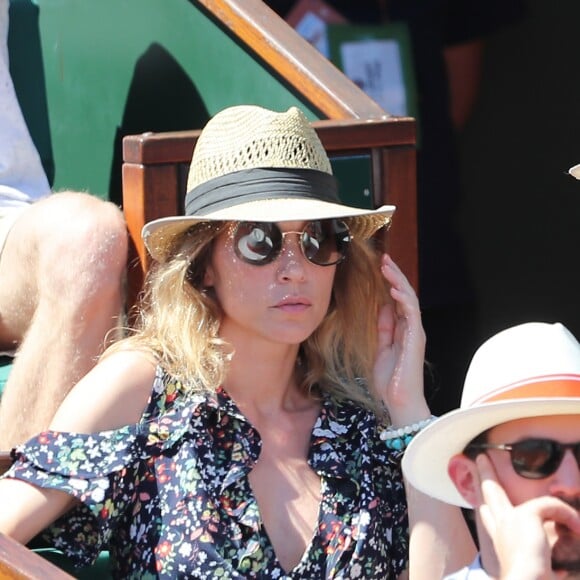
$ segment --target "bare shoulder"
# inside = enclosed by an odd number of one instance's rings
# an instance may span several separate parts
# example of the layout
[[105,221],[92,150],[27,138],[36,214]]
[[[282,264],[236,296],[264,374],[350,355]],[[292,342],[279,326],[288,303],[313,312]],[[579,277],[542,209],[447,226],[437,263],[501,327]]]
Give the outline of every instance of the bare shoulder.
[[127,350],[116,352],[105,357],[75,385],[60,407],[50,426],[52,430],[85,433],[114,429],[137,422],[140,418],[150,395],[155,375],[156,364],[151,357],[140,351]]

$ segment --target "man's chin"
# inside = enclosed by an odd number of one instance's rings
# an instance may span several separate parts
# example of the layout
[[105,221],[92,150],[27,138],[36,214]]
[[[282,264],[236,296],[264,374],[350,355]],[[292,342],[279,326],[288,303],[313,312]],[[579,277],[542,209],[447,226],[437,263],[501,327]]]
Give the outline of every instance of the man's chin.
[[576,534],[572,534],[569,530],[563,530],[560,525],[558,532],[559,537],[552,550],[552,567],[554,571],[564,571],[568,572],[566,578],[575,580],[580,579],[580,536]]
[[554,568],[555,573],[556,572],[565,572],[565,576],[562,576],[563,580],[580,580],[580,571],[576,570],[569,570],[559,569],[559,570]]

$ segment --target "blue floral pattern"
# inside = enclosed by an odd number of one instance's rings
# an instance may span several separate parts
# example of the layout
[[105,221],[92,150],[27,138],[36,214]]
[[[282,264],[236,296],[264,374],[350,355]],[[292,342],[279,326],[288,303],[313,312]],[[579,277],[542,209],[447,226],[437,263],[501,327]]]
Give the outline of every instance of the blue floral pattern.
[[44,532],[45,538],[80,565],[90,564],[102,549],[110,549],[114,576],[121,578],[172,578],[333,579],[356,578],[367,580],[395,578],[406,566],[408,551],[408,522],[399,453],[387,449],[379,437],[380,429],[373,414],[351,403],[336,403],[326,396],[311,436],[309,464],[322,480],[318,528],[301,560],[292,571],[283,570],[270,543],[247,477],[260,454],[261,438],[222,389],[214,395],[196,394],[158,368],[149,402],[139,424],[91,435],[46,431],[14,451],[15,463],[7,475],[44,487],[63,490],[82,502]]

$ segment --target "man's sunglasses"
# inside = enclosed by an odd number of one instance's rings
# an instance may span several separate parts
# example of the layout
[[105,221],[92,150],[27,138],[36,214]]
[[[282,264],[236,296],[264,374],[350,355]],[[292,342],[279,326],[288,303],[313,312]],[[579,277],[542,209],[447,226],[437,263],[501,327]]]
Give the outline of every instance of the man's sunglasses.
[[509,451],[512,465],[516,473],[527,479],[541,479],[546,478],[555,473],[561,465],[566,450],[571,449],[580,469],[580,442],[572,443],[562,443],[548,439],[534,439],[530,438],[514,443],[506,444],[472,443],[465,450],[465,454],[473,459],[480,452],[486,449],[496,449]]
[[302,231],[294,231],[282,232],[276,223],[266,222],[238,222],[233,231],[233,242],[236,255],[242,260],[250,264],[259,266],[269,264],[277,258],[282,249],[284,237],[290,234],[298,235],[301,250],[306,259],[312,263],[321,266],[329,266],[341,262],[346,256],[351,241],[351,237],[348,227],[344,221],[335,219],[307,221]]

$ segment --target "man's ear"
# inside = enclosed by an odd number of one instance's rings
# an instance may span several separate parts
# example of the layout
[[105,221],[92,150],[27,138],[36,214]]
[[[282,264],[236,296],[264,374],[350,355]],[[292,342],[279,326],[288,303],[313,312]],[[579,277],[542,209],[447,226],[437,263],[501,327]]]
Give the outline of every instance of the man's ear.
[[474,461],[462,454],[457,454],[450,459],[448,466],[448,474],[458,491],[462,496],[472,507],[477,508],[482,502],[479,477],[476,466]]

